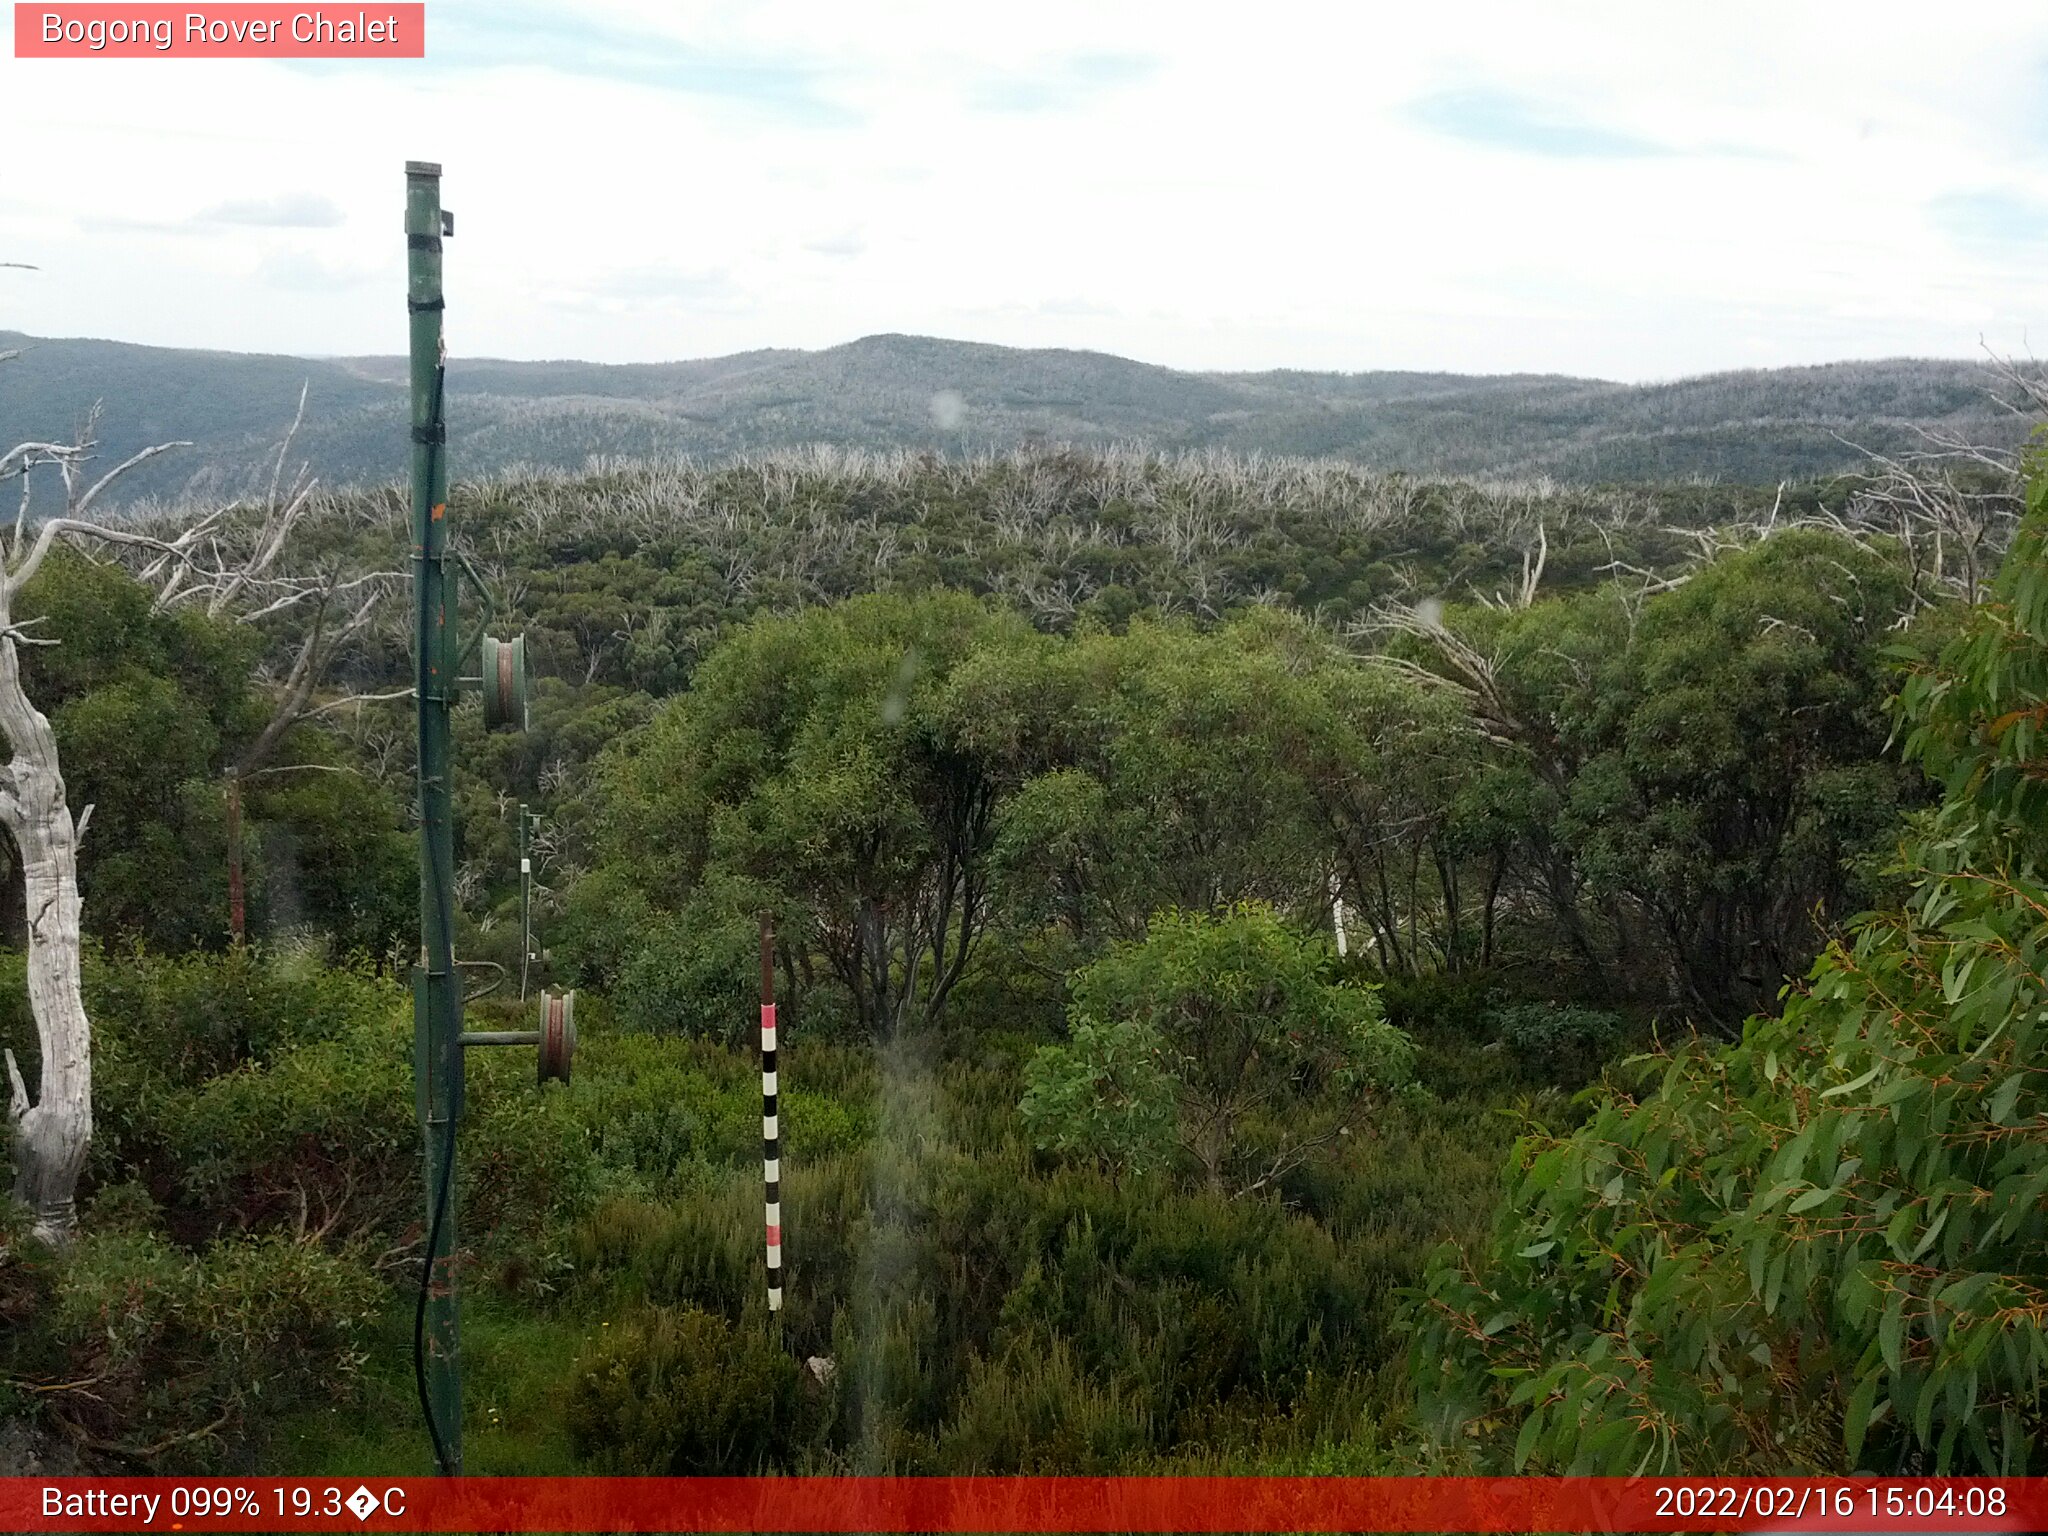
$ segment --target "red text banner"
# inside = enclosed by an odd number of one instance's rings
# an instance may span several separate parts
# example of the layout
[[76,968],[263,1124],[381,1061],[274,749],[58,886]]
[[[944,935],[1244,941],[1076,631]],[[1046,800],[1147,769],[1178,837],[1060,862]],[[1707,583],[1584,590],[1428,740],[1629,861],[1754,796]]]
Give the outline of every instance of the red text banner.
[[14,8],[14,51],[17,58],[417,58],[425,57],[425,4],[409,3],[332,6],[236,3],[208,5],[15,3]]
[[460,1478],[244,1479],[0,1479],[0,1529],[18,1532],[208,1531],[841,1533],[1316,1532],[1952,1532],[2048,1530],[2048,1479],[1820,1479],[1106,1478]]

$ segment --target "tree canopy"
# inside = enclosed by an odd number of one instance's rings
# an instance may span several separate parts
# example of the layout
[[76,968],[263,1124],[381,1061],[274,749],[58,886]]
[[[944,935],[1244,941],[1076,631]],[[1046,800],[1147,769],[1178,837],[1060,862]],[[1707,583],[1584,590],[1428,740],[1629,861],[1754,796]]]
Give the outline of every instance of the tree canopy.
[[[1494,1467],[1586,1472],[1771,1469],[1788,1463],[1829,1470],[2018,1472],[2039,1465],[2042,1369],[2048,1362],[2048,1145],[2037,1132],[2048,1101],[2042,1054],[2048,915],[2041,723],[2048,671],[2048,473],[2035,476],[2026,521],[1988,601],[1932,665],[1917,659],[1896,700],[1907,755],[1943,787],[1941,804],[1917,818],[1896,862],[1905,900],[1859,918],[1787,993],[1781,1013],[1754,1016],[1731,1047],[1690,1044],[1637,1063],[1642,1088],[1609,1092],[1575,1133],[1526,1139],[1492,1249],[1475,1270],[1446,1255],[1420,1308],[1412,1368],[1437,1430]],[[1815,685],[1811,667],[1793,669],[1803,694]]]

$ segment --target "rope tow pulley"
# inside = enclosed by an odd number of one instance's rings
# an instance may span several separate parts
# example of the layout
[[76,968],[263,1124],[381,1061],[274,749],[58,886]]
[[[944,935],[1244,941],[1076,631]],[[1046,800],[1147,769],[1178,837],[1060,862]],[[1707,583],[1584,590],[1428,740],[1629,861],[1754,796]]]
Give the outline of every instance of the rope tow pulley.
[[538,1046],[538,1079],[543,1084],[551,1080],[569,1083],[576,1036],[573,1012],[574,991],[558,993],[543,993]]
[[500,1046],[536,1046],[538,1058],[538,1080],[542,1085],[551,1080],[568,1083],[576,1041],[573,989],[559,993],[547,992],[542,994],[539,1028],[530,1030],[476,1031],[463,1033],[459,1041],[465,1048]]
[[489,730],[508,726],[524,731],[528,722],[529,690],[526,666],[524,636],[520,634],[505,642],[485,636],[480,647],[481,674],[480,681],[485,723]]

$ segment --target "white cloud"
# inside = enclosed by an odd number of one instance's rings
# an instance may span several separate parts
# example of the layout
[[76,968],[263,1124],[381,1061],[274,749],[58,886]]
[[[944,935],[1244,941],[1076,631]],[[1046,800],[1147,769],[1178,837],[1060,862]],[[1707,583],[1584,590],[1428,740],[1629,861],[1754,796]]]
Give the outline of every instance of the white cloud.
[[849,258],[861,255],[866,251],[868,243],[863,233],[857,227],[805,241],[803,248],[815,254],[837,258]]
[[1448,0],[1433,7],[1042,3],[984,7],[637,0],[525,10],[525,41],[489,48],[490,7],[435,0],[425,64],[291,66],[250,61],[0,61],[12,164],[46,168],[0,203],[0,253],[45,270],[0,276],[0,328],[271,351],[390,352],[403,347],[401,162],[440,159],[459,234],[448,246],[450,346],[474,354],[644,360],[775,346],[824,346],[879,330],[1108,350],[1183,367],[1542,369],[1640,379],[1749,364],[2013,345],[2048,314],[2048,253],[2027,211],[2048,206],[2048,14],[2030,0],[1950,4],[1932,27],[1922,6],[1796,7],[1742,0],[1711,7],[1644,7],[1631,0]]
[[197,215],[198,222],[278,228],[326,228],[338,226],[345,221],[345,213],[328,198],[310,193],[285,193],[276,195],[233,199],[215,204]]

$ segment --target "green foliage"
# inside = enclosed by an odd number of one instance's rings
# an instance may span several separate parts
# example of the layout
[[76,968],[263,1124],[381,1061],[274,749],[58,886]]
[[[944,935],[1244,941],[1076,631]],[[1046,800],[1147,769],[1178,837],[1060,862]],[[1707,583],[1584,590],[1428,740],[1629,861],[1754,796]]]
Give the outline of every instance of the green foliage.
[[[899,1044],[876,1069],[875,1052],[796,1047],[783,1071],[873,1120],[863,1141],[784,1156],[785,1278],[780,1337],[790,1357],[834,1362],[800,1443],[776,1452],[791,1470],[1004,1471],[1164,1470],[1227,1451],[1246,1463],[1351,1435],[1367,1399],[1386,1405],[1374,1375],[1393,1359],[1395,1290],[1415,1280],[1434,1237],[1478,1227],[1504,1140],[1470,1105],[1390,1103],[1369,1127],[1303,1168],[1286,1201],[1233,1200],[1156,1176],[1118,1175],[1034,1156],[1011,1113],[1021,1082],[1009,1058],[920,1062]],[[570,1255],[608,1335],[645,1310],[703,1309],[746,1333],[762,1323],[759,1169],[737,1162],[685,1170],[666,1188],[605,1200],[579,1222]],[[704,1044],[635,1036],[633,1076],[685,1054],[715,1078],[745,1079],[748,1057]],[[785,1131],[799,1135],[821,1105],[786,1107]]]
[[[691,892],[675,913],[652,911],[625,938],[624,953],[612,991],[622,1021],[631,1027],[654,1032],[676,1032],[739,1044],[757,1036],[760,999],[759,916],[773,898],[765,887],[719,873]],[[620,914],[614,909],[606,920],[616,923]]]
[[248,1063],[221,1075],[165,1091],[152,1128],[168,1162],[174,1159],[180,1198],[236,1226],[307,1225],[318,1231],[392,1232],[411,1215],[417,1200],[412,1172],[419,1141],[407,1069],[410,1053],[410,1021],[396,1007],[333,1038],[306,1042],[261,1063]]
[[[1232,1201],[1143,1178],[1113,1181],[1088,1168],[1062,1168],[1045,1177],[1015,1144],[973,1159],[923,1141],[917,1150],[874,1148],[864,1157],[793,1163],[785,1172],[786,1296],[782,1336],[792,1357],[828,1356],[837,1368],[800,1460],[810,1470],[853,1465],[921,1472],[1106,1470],[1164,1460],[1197,1441],[1344,1434],[1358,1399],[1326,1391],[1325,1383],[1362,1380],[1389,1358],[1394,1290],[1420,1273],[1417,1243],[1379,1234],[1344,1237],[1271,1201]],[[758,1181],[738,1173],[665,1207],[612,1201],[582,1226],[575,1256],[585,1275],[618,1277],[608,1335],[641,1309],[705,1308],[750,1331],[761,1322]],[[1428,1204],[1418,1166],[1382,1186],[1388,1206]],[[1440,1205],[1420,1218],[1428,1232],[1440,1231]]]
[[[455,494],[464,534],[506,571],[543,678],[526,735],[488,734],[462,710],[457,784],[463,954],[517,962],[516,807],[546,819],[536,854],[551,981],[574,978],[583,1028],[574,1083],[535,1091],[528,1052],[472,1052],[464,1133],[463,1235],[475,1337],[472,1426],[504,1467],[915,1471],[1381,1470],[1404,1410],[1391,1399],[1397,1294],[1446,1235],[1476,1244],[1511,1123],[1530,1131],[1500,1264],[1482,1276],[1440,1270],[1425,1331],[1432,1422],[1502,1465],[1604,1467],[1666,1449],[1677,1465],[1873,1465],[1973,1456],[1969,1411],[1998,1457],[2039,1416],[2028,1398],[2038,1195],[2026,1037],[2041,652],[2005,597],[2007,630],[1905,685],[1913,752],[1976,809],[1931,821],[1906,879],[1952,883],[2003,868],[2009,889],[1946,913],[1892,914],[1829,958],[1748,1057],[1675,1056],[1676,1087],[1568,1101],[1615,1048],[1615,1014],[1674,996],[1702,1020],[1730,1017],[1809,962],[1827,924],[1886,891],[1867,861],[1916,797],[1913,777],[1879,758],[1886,681],[1952,620],[1937,612],[1901,637],[1899,568],[1882,553],[1799,532],[1694,567],[1672,590],[1642,595],[1603,579],[1615,560],[1672,575],[1689,544],[1680,531],[1749,510],[1771,494],[1741,487],[1664,487],[1645,515],[1583,490],[1528,494],[1323,466],[1040,452],[974,463],[825,456],[467,484]],[[89,1182],[91,1240],[141,1295],[136,1384],[193,1350],[185,1318],[221,1318],[273,1266],[321,1352],[321,1267],[405,1277],[421,1217],[406,998],[377,974],[321,967],[319,937],[208,958],[89,958],[100,1132]],[[35,653],[80,773],[107,783],[88,841],[87,921],[104,889],[161,943],[212,943],[222,898],[219,769],[262,714],[250,692],[246,632],[165,628],[116,579],[81,567],[67,617],[80,647]],[[257,930],[324,930],[328,950],[390,958],[415,903],[404,730],[367,711],[346,737],[302,730],[284,748],[293,768],[245,787]],[[788,1303],[767,1346],[761,1269],[756,921],[777,920]],[[0,1268],[5,1374],[37,1383],[97,1368],[89,1332],[57,1333],[59,1261],[19,1252]],[[296,532],[312,566],[382,567],[403,517],[388,494],[341,497]],[[1366,657],[1354,618],[1440,592],[1497,693],[1411,639]],[[373,1291],[383,1330],[358,1420],[411,1424],[407,1298]],[[163,1398],[138,1421],[181,1435],[233,1408],[219,1436],[261,1450],[260,1416],[213,1389]],[[1549,547],[1546,593],[1528,610],[1459,607],[1512,585],[1538,517]],[[268,1388],[305,1448],[338,1422],[302,1383]],[[371,640],[349,684],[390,687],[405,674]],[[501,997],[471,1007],[473,1028],[514,1028],[532,1016]],[[0,1033],[28,1051],[17,974]]]
[[735,1327],[722,1319],[688,1307],[680,1309],[647,1309],[627,1317],[577,1363],[569,1407],[571,1435],[593,1468],[612,1474],[670,1476],[755,1474],[773,1468],[797,1431],[801,1405],[796,1364],[766,1338],[759,1325]]
[[1676,589],[1642,600],[1616,589],[1566,596],[1519,612],[1463,611],[1450,620],[1474,648],[1493,657],[1497,703],[1532,775],[1507,817],[1561,936],[1610,988],[1645,990],[1643,953],[1657,957],[1660,989],[1702,1021],[1725,1022],[1773,999],[1784,978],[1803,970],[1831,924],[1853,913],[1872,892],[1858,877],[1859,861],[1886,846],[1913,792],[1911,771],[1881,758],[1889,727],[1882,713],[1895,625],[1912,606],[1900,563],[1831,533],[1793,529],[1711,562]]
[[[254,684],[264,642],[256,630],[188,608],[158,611],[149,589],[118,566],[59,549],[46,561],[21,597],[17,617],[54,644],[24,649],[21,668],[27,695],[52,721],[73,814],[92,805],[92,823],[79,851],[83,928],[101,939],[135,938],[169,951],[221,943],[228,929],[228,835],[222,774],[262,728],[268,710]],[[245,852],[273,854],[250,860],[250,897],[258,933],[309,924],[327,930],[341,952],[386,953],[417,896],[402,826],[402,805],[387,789],[358,774],[321,732],[303,727],[292,732],[275,772],[252,782],[245,804]],[[20,923],[18,890],[4,905],[12,928]]]
[[245,797],[251,931],[279,936],[310,929],[325,936],[334,954],[386,958],[411,949],[408,939],[417,922],[418,878],[416,839],[408,834],[402,798],[390,787],[354,770],[341,746],[313,729],[301,727],[288,735],[283,750],[289,770],[253,780]]
[[[701,1042],[595,1033],[578,1047],[578,1078],[561,1096],[563,1115],[576,1125],[587,1151],[607,1170],[608,1189],[662,1198],[694,1187],[699,1174],[745,1169],[753,1175],[758,1196],[760,1156],[760,1078],[754,1051],[730,1052]],[[803,1076],[784,1085],[781,1104],[785,1150],[798,1160],[822,1157],[860,1144],[868,1134],[873,1114],[866,1101],[873,1084],[870,1064],[836,1046],[806,1045]],[[827,1094],[820,1085],[844,1066],[838,1094]]]
[[[867,1029],[888,1034],[910,1019],[936,1017],[970,956],[986,917],[980,891],[1000,768],[968,744],[950,681],[967,656],[1022,639],[1021,623],[955,593],[911,599],[879,596],[746,626],[700,668],[689,695],[664,710],[613,767],[609,847],[621,870],[654,910],[682,911],[703,887],[759,891],[762,904],[782,909],[792,938],[817,943]],[[638,989],[644,997],[664,984],[642,973]],[[684,955],[680,968],[702,970],[702,960]]]
[[967,683],[976,736],[1019,758],[1031,776],[998,820],[998,893],[1010,922],[1035,925],[1054,920],[1081,940],[1137,936],[1153,911],[1170,906],[1200,907],[1255,895],[1286,901],[1296,894],[1302,869],[1317,862],[1314,820],[1298,786],[1259,747],[1301,718],[1304,690],[1290,679],[1286,648],[1303,638],[1295,626],[1249,624],[1212,636],[1185,626],[1139,622],[1118,635],[1082,633],[1064,644],[1019,650],[981,665]]
[[1652,1058],[1641,1096],[1609,1095],[1577,1134],[1527,1139],[1486,1269],[1473,1274],[1446,1255],[1418,1312],[1412,1370],[1439,1431],[1459,1442],[1468,1426],[1483,1465],[1568,1471],[1909,1470],[2027,1470],[2043,1438],[2042,1373],[2048,1362],[2048,1145],[2033,1131],[2048,1108],[2041,1058],[2048,934],[2038,722],[2048,679],[2048,473],[2035,478],[2027,521],[1988,603],[1938,664],[1910,678],[1899,702],[1909,750],[1946,789],[1941,808],[1923,818],[1903,852],[1906,903],[1861,919],[1789,994],[1781,1016],[1751,1018],[1738,1045]]
[[1176,1082],[1161,1060],[1161,1043],[1157,1030],[1135,1019],[1103,1023],[1084,1018],[1076,1022],[1069,1044],[1040,1047],[1026,1068],[1020,1112],[1041,1147],[1097,1160],[1107,1168],[1142,1174],[1167,1165],[1179,1145]]
[[1624,1023],[1616,1014],[1574,1005],[1526,1002],[1500,1007],[1491,1016],[1500,1044],[1516,1062],[1536,1074],[1557,1079],[1582,1082],[1603,1064],[1623,1039]]
[[[183,1198],[218,1222],[279,1228],[334,1238],[353,1233],[395,1240],[419,1219],[419,1135],[413,1099],[410,1010],[396,1007],[333,1038],[300,1044],[267,1063],[248,1065],[165,1098],[157,1131],[176,1149],[177,1186]],[[588,1201],[602,1184],[587,1123],[573,1103],[579,1085],[535,1090],[531,1054],[509,1051],[473,1052],[467,1064],[463,1215],[476,1248],[503,1251]],[[493,1027],[479,1009],[470,1016],[473,1028]]]
[[[246,687],[259,645],[252,631],[190,612],[153,611],[149,590],[119,568],[61,550],[47,560],[21,597],[16,621],[37,625],[31,632],[59,642],[23,652],[23,685],[56,733],[71,807],[94,806],[92,831],[80,848],[81,882],[90,895],[82,916],[88,931],[103,935],[134,933],[174,947],[212,939],[226,929],[225,847],[221,802],[209,787],[231,744],[261,723]],[[168,890],[184,892],[186,900],[165,902]]]
[[1145,1392],[1124,1379],[1099,1380],[1090,1374],[1065,1339],[1020,1341],[997,1357],[977,1360],[965,1384],[957,1411],[940,1436],[937,1459],[960,1475],[1100,1475],[1128,1471],[1149,1455],[1157,1434]]
[[[1156,917],[1144,942],[1116,946],[1073,980],[1073,1042],[1041,1048],[1027,1075],[1023,1112],[1042,1146],[1079,1150],[1132,1170],[1158,1165],[1172,1141],[1197,1163],[1210,1190],[1221,1193],[1232,1175],[1243,1192],[1266,1187],[1319,1146],[1348,1131],[1370,1092],[1400,1086],[1411,1078],[1414,1052],[1409,1038],[1386,1023],[1370,988],[1327,979],[1323,944],[1289,930],[1269,908],[1244,903],[1218,915],[1169,912]],[[1309,1127],[1250,1157],[1237,1135],[1244,1118],[1258,1110],[1298,1110]]]
[[25,1275],[19,1250],[0,1247],[0,1301],[11,1325],[0,1352],[12,1375],[44,1387],[43,1411],[98,1451],[147,1465],[166,1455],[182,1466],[206,1465],[263,1418],[307,1404],[345,1401],[364,1360],[364,1346],[384,1288],[358,1260],[276,1237],[230,1240],[188,1254],[130,1220],[83,1238],[68,1252]]
[[[983,1049],[918,1067],[860,1048],[814,1042],[792,1046],[784,1064],[784,1218],[789,1240],[781,1364],[823,1354],[838,1366],[828,1385],[802,1377],[794,1416],[773,1418],[760,1464],[798,1471],[880,1465],[921,1471],[1165,1467],[1225,1450],[1249,1463],[1349,1436],[1390,1348],[1394,1288],[1415,1280],[1427,1242],[1470,1221],[1488,1141],[1452,1115],[1398,1103],[1313,1166],[1316,1178],[1279,1201],[1229,1201],[1160,1180],[1049,1166],[1020,1140],[1017,1049]],[[737,1470],[758,1419],[683,1382],[706,1370],[750,1380],[761,1353],[758,1073],[751,1049],[610,1028],[600,1006],[590,1014],[573,1084],[535,1093],[526,1052],[474,1053],[464,1140],[464,1235],[470,1250],[471,1400],[480,1448],[505,1436],[492,1409],[517,1402],[531,1426],[568,1425],[549,1443],[505,1442],[499,1464],[657,1470],[714,1442]],[[164,1061],[189,1061],[196,1079],[130,1119],[120,1163],[141,1172],[98,1187],[85,1218],[95,1239],[178,1236],[202,1257],[240,1243],[354,1263],[417,1237],[419,1194],[402,996],[387,983],[346,975],[299,995],[296,967],[235,956],[130,965],[121,983],[166,1033]],[[417,1456],[405,1363],[410,1309],[401,1282],[381,1295],[382,1331],[351,1346],[372,1355],[363,1403],[279,1389],[276,1414],[238,1411],[218,1432],[228,1447],[261,1448],[271,1419],[291,1426],[270,1464],[302,1465],[315,1446],[352,1445],[357,1459]],[[39,1381],[73,1380],[74,1344],[57,1340],[43,1283],[0,1265],[0,1302],[27,1284],[4,1373]],[[304,1024],[244,1044],[270,996],[305,998]],[[208,1466],[220,1452],[194,1441],[165,1451],[162,1466]],[[689,1345],[643,1339],[694,1308],[717,1322],[677,1328]],[[538,1339],[595,1341],[576,1368]],[[471,1010],[475,1027],[505,1027],[512,1011],[487,1002]],[[672,1360],[662,1385],[634,1364],[648,1350]],[[405,1432],[361,1439],[382,1418]]]
[[[84,992],[94,1027],[97,1107],[91,1171],[105,1183],[138,1177],[180,1235],[278,1231],[339,1245],[356,1238],[396,1239],[417,1219],[419,1134],[413,1114],[411,1009],[404,990],[364,969],[334,968],[304,956],[273,957],[247,946],[220,954],[88,956]],[[534,1232],[562,1207],[588,1196],[596,1155],[582,1115],[564,1099],[585,1085],[535,1094],[528,1054],[497,1051],[468,1063],[473,1095],[465,1124],[465,1157],[474,1186],[464,1203],[482,1233],[502,1228],[507,1239]],[[34,1038],[22,989],[20,956],[0,956],[0,1036],[19,1053]]]
[[[164,956],[138,950],[85,953],[81,986],[93,1029],[96,1102],[93,1166],[103,1177],[120,1168],[146,1167],[183,1149],[175,1115],[197,1087],[242,1067],[270,1062],[296,1046],[326,1041],[390,1021],[401,1004],[399,990],[364,969],[325,966],[310,958],[273,957],[252,946],[222,952]],[[25,958],[17,952],[0,952],[0,1043],[12,1048],[28,1073],[37,1063],[36,1036],[27,998]]]
[[1444,699],[1430,699],[1405,678],[1340,657],[1308,626],[1282,615],[1254,611],[1211,633],[1183,624],[1135,621],[1121,634],[1082,631],[1070,640],[979,658],[963,685],[977,742],[1018,763],[1028,776],[997,813],[993,891],[1005,924],[1028,932],[1050,924],[1083,945],[1141,935],[1152,912],[1260,900],[1308,915],[1326,910],[1329,867],[1353,857],[1353,879],[1363,886],[1389,823],[1425,828],[1444,814],[1449,768],[1476,760],[1476,740]]

